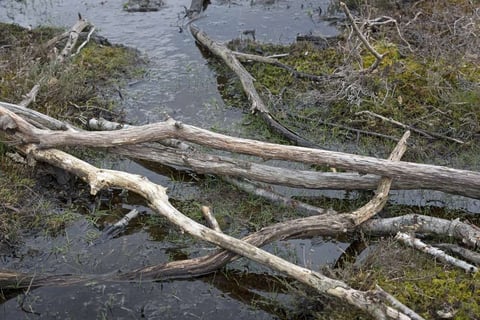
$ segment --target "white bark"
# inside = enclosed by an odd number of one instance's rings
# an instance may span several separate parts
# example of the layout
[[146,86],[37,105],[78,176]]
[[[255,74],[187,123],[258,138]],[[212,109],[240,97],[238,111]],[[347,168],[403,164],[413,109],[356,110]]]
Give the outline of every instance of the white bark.
[[458,259],[445,253],[445,252],[430,245],[426,244],[420,240],[410,235],[405,233],[399,232],[395,238],[408,245],[417,249],[433,256],[444,262],[458,267],[470,273],[474,273],[478,272],[478,268],[464,261]]
[[283,273],[323,293],[337,297],[363,310],[378,319],[411,319],[402,313],[375,300],[375,292],[363,292],[351,288],[342,281],[331,279],[317,272],[298,266],[245,242],[208,228],[186,217],[169,203],[165,188],[150,182],[145,177],[112,170],[99,169],[87,163],[61,151],[53,149],[47,150],[40,150],[30,147],[27,151],[39,161],[47,162],[77,175],[90,185],[92,195],[104,188],[115,187],[123,188],[136,193],[144,197],[155,211],[186,232],[200,239],[205,240]]
[[[169,203],[165,188],[150,182],[145,177],[112,170],[99,169],[66,153],[55,149],[41,150],[32,145],[27,145],[22,148],[24,152],[32,156],[39,161],[43,161],[63,169],[78,176],[90,185],[91,191],[94,195],[104,188],[119,187],[136,193],[145,198],[154,211],[165,217],[172,223],[193,236],[212,243],[237,254],[267,266],[279,272],[284,273],[302,283],[314,288],[319,292],[337,297],[361,309],[378,319],[411,319],[401,312],[386,305],[374,291],[364,292],[351,288],[344,282],[329,278],[319,273],[296,265],[258,248],[246,242],[229,236],[206,227],[192,220],[181,213]],[[369,203],[351,215],[347,215],[352,224],[379,211],[383,206],[383,194],[388,194],[389,183],[379,185],[378,193],[372,200],[373,206]],[[6,125],[28,136],[37,130],[18,116],[2,108]],[[397,160],[403,152],[399,145],[392,153],[392,159]],[[76,133],[83,136],[86,132]],[[301,225],[295,225],[297,229]],[[299,233],[304,230],[298,229]]]
[[474,225],[462,222],[458,219],[452,220],[448,220],[430,216],[411,214],[402,216],[390,218],[370,220],[362,224],[361,228],[363,231],[373,235],[384,235],[388,234],[393,235],[400,231],[406,231],[424,234],[433,234],[441,236],[448,236],[460,241],[466,245],[473,248],[480,248],[480,228]]
[[[110,147],[136,144],[146,142],[159,141],[170,138],[185,140],[218,149],[257,156],[266,159],[280,159],[322,165],[365,173],[370,173],[390,177],[394,179],[409,180],[431,184],[444,184],[444,190],[457,190],[462,189],[470,195],[480,199],[480,172],[455,169],[446,167],[406,162],[394,161],[370,157],[323,150],[292,146],[287,146],[228,136],[185,124],[170,119],[164,122],[108,132],[82,132],[82,135],[68,131],[55,132],[30,128],[24,120],[15,120],[20,130],[20,139],[25,143],[38,143],[40,148],[46,148],[60,146],[85,146]],[[8,109],[0,108],[0,115],[9,115]]]

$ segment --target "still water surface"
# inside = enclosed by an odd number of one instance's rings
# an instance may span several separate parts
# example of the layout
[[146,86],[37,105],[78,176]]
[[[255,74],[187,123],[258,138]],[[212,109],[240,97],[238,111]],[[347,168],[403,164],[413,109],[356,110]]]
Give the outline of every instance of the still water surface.
[[[98,1],[90,0],[36,0],[24,5],[14,1],[0,2],[0,21],[14,22],[24,26],[50,25],[69,27],[76,21],[79,13],[95,25],[99,33],[113,42],[136,48],[150,60],[147,75],[141,80],[121,88],[128,121],[139,124],[162,120],[167,114],[179,120],[206,128],[217,127],[232,133],[239,133],[243,111],[232,106],[226,106],[218,93],[216,76],[199,51],[189,33],[180,31],[185,10],[191,1],[166,1],[166,6],[159,11],[147,13],[127,13],[122,10],[123,1],[115,0]],[[94,282],[86,284],[33,289],[21,307],[18,298],[11,298],[0,306],[0,319],[140,319],[273,319],[277,317],[274,311],[255,302],[271,295],[268,284],[262,285],[262,274],[268,271],[240,259],[231,267],[239,272],[255,270],[260,274],[257,281],[246,280],[244,285],[234,285],[221,274],[196,280],[138,284],[124,283]],[[5,258],[1,267],[31,272],[103,274],[114,270],[127,270],[150,264],[168,261],[175,246],[167,241],[154,241],[147,232],[140,230],[92,247],[88,245],[87,236],[92,227],[90,223],[80,220],[67,228],[66,233],[55,238],[39,236],[26,239],[25,251],[15,257]],[[335,29],[311,16],[320,7],[326,9],[329,1],[278,1],[268,6],[252,1],[212,1],[204,17],[194,22],[213,38],[220,41],[225,41],[241,36],[243,30],[255,29],[257,41],[288,43],[294,41],[296,35],[317,32],[327,36],[335,34]],[[297,256],[298,263],[315,269],[336,259],[346,247],[346,243],[301,240],[288,243],[277,243],[275,249]],[[168,186],[173,197],[198,192],[194,185],[186,183],[180,185],[133,162],[115,164],[132,172],[145,175],[155,182]],[[290,297],[279,294],[275,298],[289,306]],[[253,288],[246,283],[257,283]]]

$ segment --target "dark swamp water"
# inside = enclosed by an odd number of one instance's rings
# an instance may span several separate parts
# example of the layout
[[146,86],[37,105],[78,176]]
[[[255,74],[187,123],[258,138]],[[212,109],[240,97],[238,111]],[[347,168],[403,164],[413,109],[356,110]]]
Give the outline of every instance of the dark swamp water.
[[[188,32],[179,32],[185,7],[190,6],[190,0],[168,1],[160,11],[147,13],[127,13],[122,10],[123,0],[96,1],[92,0],[37,0],[25,5],[12,1],[0,2],[0,20],[26,26],[44,24],[68,27],[76,21],[79,12],[96,26],[99,33],[111,41],[138,49],[149,58],[147,75],[142,80],[131,83],[122,89],[127,119],[134,123],[149,123],[162,120],[167,113],[180,121],[206,128],[222,128],[223,132],[241,136],[243,111],[224,103],[217,89],[217,77],[199,51]],[[33,289],[22,304],[22,296],[15,296],[0,305],[0,319],[271,319],[276,319],[296,304],[293,297],[282,293],[281,284],[263,268],[242,259],[229,266],[229,272],[191,280],[139,283],[96,281],[74,285]],[[42,273],[102,274],[117,270],[127,270],[184,257],[186,251],[191,258],[211,250],[207,244],[197,244],[188,250],[189,241],[179,242],[168,238],[168,230],[155,231],[137,227],[114,239],[91,246],[88,240],[89,235],[97,231],[87,219],[81,219],[68,226],[63,234],[55,237],[39,236],[27,238],[24,253],[14,258],[6,258],[1,261],[3,268]],[[212,1],[206,12],[206,16],[194,22],[216,40],[225,41],[238,37],[247,29],[256,29],[256,39],[264,42],[291,43],[298,34],[318,32],[326,36],[335,34],[335,28],[310,16],[320,6],[325,11],[330,1],[312,1],[294,0],[276,1],[271,5],[258,4],[253,1]],[[349,244],[341,242],[317,240],[299,240],[277,243],[267,249],[280,251],[285,256],[293,256],[296,263],[316,269],[337,259]],[[174,179],[168,174],[157,173],[137,163],[125,161],[110,166],[147,176],[151,180],[169,188],[169,197],[181,200],[193,199],[202,190],[193,182]],[[410,205],[440,205],[446,202],[451,206],[474,212],[480,212],[480,203],[457,197],[445,199],[444,195],[430,192],[426,198],[422,192],[394,192],[391,202]],[[340,198],[344,196],[341,192],[323,192],[324,195]],[[134,205],[123,205],[123,209],[129,210]],[[149,210],[140,206],[135,206],[141,210]]]

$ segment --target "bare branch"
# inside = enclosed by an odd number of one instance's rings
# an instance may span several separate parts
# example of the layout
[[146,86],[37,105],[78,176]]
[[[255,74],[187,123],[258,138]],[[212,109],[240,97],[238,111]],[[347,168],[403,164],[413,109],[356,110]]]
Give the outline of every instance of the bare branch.
[[202,206],[201,211],[203,215],[207,221],[208,225],[214,230],[218,232],[222,232],[222,231],[215,217],[210,210],[210,208],[206,206]]
[[426,137],[427,138],[432,139],[432,137],[434,137],[451,141],[461,144],[465,144],[463,143],[465,142],[458,139],[445,136],[437,133],[427,132],[423,130],[418,129],[409,125],[404,124],[395,120],[388,118],[385,117],[370,111],[361,111],[356,113],[356,115],[360,115],[364,114],[381,119],[382,120],[412,131],[420,134]]
[[385,56],[379,53],[378,53],[368,41],[358,27],[346,4],[344,2],[340,2],[340,5],[344,11],[351,24],[357,35],[370,52],[375,56],[376,60],[368,69],[369,72],[371,72],[377,68]]
[[419,250],[429,254],[439,259],[444,262],[458,267],[463,269],[467,272],[472,273],[476,273],[478,270],[478,268],[470,264],[458,259],[451,256],[447,254],[443,251],[426,244],[420,240],[412,236],[405,233],[399,232],[395,238],[406,244]]

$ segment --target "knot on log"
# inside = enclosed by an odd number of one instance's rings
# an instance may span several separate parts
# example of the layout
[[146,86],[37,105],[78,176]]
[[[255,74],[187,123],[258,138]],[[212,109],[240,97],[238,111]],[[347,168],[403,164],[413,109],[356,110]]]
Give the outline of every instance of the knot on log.
[[174,123],[175,128],[180,129],[184,128],[183,127],[183,123],[179,121],[175,121],[175,125]]
[[15,122],[13,118],[8,115],[3,115],[1,116],[0,117],[0,129],[7,132],[8,133],[13,133],[18,127],[17,123]]

